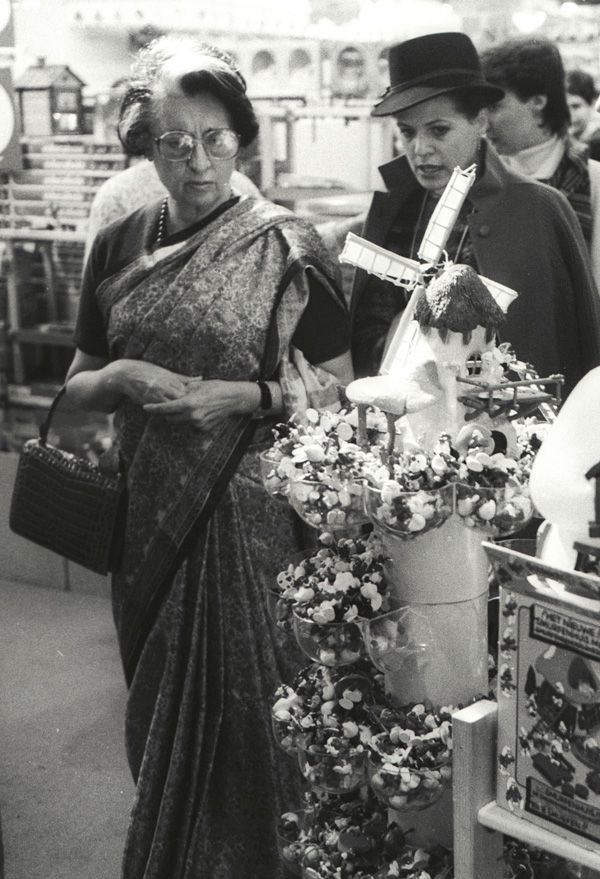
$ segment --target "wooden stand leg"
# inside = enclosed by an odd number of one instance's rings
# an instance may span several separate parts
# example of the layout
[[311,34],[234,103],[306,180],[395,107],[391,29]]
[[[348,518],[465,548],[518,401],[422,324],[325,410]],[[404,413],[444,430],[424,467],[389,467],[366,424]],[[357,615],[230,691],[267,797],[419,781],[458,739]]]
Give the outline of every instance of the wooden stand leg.
[[503,879],[503,834],[493,832],[480,825],[477,820],[478,810],[495,798],[496,726],[497,704],[487,700],[482,700],[456,713],[453,717],[453,793],[454,815],[454,859],[455,879]]

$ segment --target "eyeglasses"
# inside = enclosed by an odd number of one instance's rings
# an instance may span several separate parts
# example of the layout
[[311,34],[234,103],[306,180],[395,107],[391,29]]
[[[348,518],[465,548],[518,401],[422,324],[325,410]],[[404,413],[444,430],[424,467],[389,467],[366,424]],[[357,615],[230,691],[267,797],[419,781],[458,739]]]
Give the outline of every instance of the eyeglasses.
[[197,144],[201,143],[208,156],[215,159],[232,159],[239,153],[239,135],[230,128],[219,128],[206,131],[198,138],[188,132],[182,131],[170,131],[154,139],[160,156],[165,160],[171,162],[179,162],[188,161],[191,157]]

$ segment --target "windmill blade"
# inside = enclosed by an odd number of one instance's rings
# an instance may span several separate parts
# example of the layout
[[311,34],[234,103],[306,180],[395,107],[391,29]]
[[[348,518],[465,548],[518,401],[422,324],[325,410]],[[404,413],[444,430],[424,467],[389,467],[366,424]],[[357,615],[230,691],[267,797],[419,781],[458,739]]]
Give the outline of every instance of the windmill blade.
[[347,235],[344,247],[339,257],[339,261],[359,267],[383,280],[389,281],[396,286],[406,286],[411,287],[422,281],[422,272],[424,268],[419,262],[397,255],[350,232]]
[[506,313],[509,306],[519,294],[513,289],[494,281],[480,275],[480,279],[486,286],[494,299],[501,309]]
[[435,208],[424,235],[418,254],[420,259],[435,266],[439,261],[446,246],[448,239],[468,192],[475,181],[476,165],[474,164],[463,171],[459,166],[455,168],[438,203]]

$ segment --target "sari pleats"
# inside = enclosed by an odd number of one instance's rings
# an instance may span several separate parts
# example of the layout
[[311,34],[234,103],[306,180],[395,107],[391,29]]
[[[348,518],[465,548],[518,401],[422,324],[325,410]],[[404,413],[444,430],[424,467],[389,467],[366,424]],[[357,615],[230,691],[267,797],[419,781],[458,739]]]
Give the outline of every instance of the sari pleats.
[[128,879],[273,879],[280,875],[274,817],[300,804],[299,771],[293,760],[278,749],[272,736],[268,695],[302,664],[292,638],[280,634],[267,617],[265,584],[299,546],[299,528],[292,512],[265,495],[259,480],[256,453],[248,453],[196,546],[177,574],[173,587],[142,653],[131,687],[126,728],[127,749],[137,781],[137,792],[124,862],[124,876]]

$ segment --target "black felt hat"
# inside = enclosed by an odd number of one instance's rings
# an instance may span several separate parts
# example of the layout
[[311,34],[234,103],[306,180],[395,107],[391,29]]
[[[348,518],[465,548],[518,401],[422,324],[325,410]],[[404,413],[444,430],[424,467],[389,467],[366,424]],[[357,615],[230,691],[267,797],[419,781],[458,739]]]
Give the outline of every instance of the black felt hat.
[[468,36],[459,32],[442,32],[407,40],[390,48],[388,57],[389,63],[390,85],[372,111],[372,116],[385,116],[395,114],[431,98],[461,90],[478,91],[483,99],[482,106],[494,103],[504,96],[504,90],[485,81],[476,48]]

